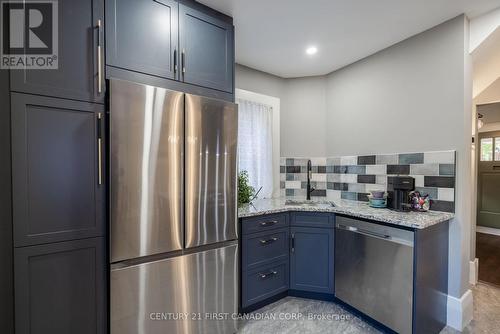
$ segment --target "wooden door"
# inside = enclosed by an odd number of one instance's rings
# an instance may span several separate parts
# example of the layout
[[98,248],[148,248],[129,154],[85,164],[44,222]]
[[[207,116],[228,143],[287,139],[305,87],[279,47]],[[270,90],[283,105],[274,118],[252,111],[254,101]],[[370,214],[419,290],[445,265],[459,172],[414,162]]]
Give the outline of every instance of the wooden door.
[[500,131],[490,132],[479,133],[478,138],[479,155],[478,168],[478,187],[477,210],[477,225],[487,227],[500,229]]

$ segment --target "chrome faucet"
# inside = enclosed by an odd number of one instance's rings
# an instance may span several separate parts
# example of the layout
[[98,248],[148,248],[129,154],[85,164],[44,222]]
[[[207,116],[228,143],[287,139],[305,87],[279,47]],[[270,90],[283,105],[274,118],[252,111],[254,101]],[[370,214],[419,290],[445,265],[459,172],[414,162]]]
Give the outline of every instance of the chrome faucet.
[[316,189],[312,187],[311,186],[312,168],[311,160],[308,160],[307,165],[307,183],[306,196],[306,200],[310,200],[311,198],[311,193]]

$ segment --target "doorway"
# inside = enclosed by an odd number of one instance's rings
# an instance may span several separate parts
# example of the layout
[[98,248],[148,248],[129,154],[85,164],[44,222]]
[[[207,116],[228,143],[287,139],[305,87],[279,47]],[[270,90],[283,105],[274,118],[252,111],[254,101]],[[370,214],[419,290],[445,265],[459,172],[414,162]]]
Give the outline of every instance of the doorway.
[[477,211],[476,220],[477,224],[476,231],[476,256],[479,260],[479,280],[500,286],[500,103],[493,103],[477,106],[478,118],[477,151]]

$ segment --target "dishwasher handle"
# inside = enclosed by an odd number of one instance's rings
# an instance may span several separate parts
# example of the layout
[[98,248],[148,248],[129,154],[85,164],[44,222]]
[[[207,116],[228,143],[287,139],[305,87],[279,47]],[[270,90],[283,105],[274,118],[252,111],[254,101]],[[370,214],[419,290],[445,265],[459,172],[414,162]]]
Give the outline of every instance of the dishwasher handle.
[[399,239],[401,238],[394,237],[388,234],[380,233],[352,226],[341,224],[336,224],[336,227],[339,229],[371,237],[392,242],[403,244],[413,247],[413,243],[407,240]]
[[337,227],[341,229],[346,230],[357,233],[363,234],[369,236],[375,237],[383,239],[391,239],[391,237],[390,235],[382,234],[366,230],[351,226],[341,225],[343,224],[338,224]]

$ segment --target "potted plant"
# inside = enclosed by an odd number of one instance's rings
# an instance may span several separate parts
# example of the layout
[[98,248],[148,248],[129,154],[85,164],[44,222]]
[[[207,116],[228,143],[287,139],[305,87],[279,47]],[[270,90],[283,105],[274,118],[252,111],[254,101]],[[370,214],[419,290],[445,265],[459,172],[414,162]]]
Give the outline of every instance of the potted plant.
[[239,172],[238,177],[238,206],[239,206],[243,204],[250,203],[251,201],[254,197],[255,193],[255,189],[250,185],[249,181],[248,172],[244,170]]

